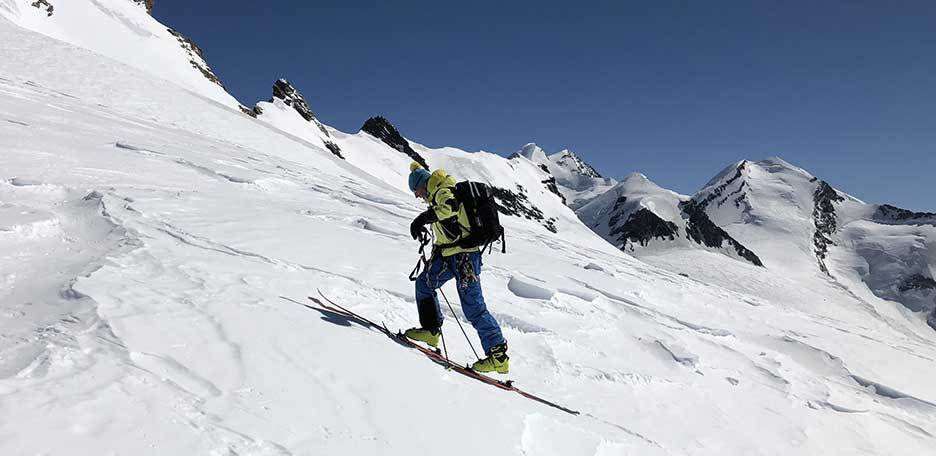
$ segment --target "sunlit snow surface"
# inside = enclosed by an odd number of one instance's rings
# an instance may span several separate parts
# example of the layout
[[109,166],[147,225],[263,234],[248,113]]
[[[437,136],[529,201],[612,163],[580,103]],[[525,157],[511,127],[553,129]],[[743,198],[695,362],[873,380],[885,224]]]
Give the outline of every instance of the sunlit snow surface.
[[[565,213],[557,235],[532,222],[507,219],[509,253],[486,256],[482,279],[490,309],[502,324],[511,348],[511,378],[526,389],[583,412],[577,418],[445,370],[355,323],[302,306],[317,288],[356,311],[397,329],[417,323],[412,287],[406,276],[415,261],[415,245],[408,235],[408,223],[423,207],[400,188],[382,180],[351,165],[382,146],[356,134],[339,137],[349,162],[233,110],[119,63],[0,22],[0,306],[0,454],[513,454],[517,455],[790,454],[936,454],[936,349],[930,329],[888,313],[873,296],[859,296],[823,278],[790,278],[706,251],[671,252],[639,262],[609,246]],[[508,171],[497,156],[467,156],[439,149],[440,161],[465,171],[473,161],[493,161],[485,169]],[[470,351],[447,312],[449,354],[468,362]]]

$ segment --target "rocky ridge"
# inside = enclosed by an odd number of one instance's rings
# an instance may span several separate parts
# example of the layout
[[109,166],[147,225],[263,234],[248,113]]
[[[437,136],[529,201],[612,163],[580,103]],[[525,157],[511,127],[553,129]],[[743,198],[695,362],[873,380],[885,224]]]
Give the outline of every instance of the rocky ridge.
[[[337,157],[344,159],[341,148],[334,140],[325,125],[319,121],[311,109],[307,101],[300,91],[286,79],[280,78],[273,83],[272,90],[272,98],[268,100],[268,103],[274,104],[278,102],[292,109],[302,120],[298,123],[307,123],[316,129],[318,137],[320,137],[323,145]],[[244,111],[254,117],[258,117],[264,115],[264,109],[259,102],[250,112]]]
[[381,141],[390,147],[404,154],[413,160],[419,163],[425,168],[430,169],[425,159],[416,152],[390,121],[380,115],[367,119],[360,130]]

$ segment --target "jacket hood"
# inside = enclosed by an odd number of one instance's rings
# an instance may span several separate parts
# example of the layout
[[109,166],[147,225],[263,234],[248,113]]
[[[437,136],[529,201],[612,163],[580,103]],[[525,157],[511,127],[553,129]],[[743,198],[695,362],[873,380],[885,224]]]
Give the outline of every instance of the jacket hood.
[[428,181],[427,188],[430,195],[434,195],[439,189],[447,187],[454,187],[456,183],[455,178],[448,174],[442,169],[437,169],[432,172]]

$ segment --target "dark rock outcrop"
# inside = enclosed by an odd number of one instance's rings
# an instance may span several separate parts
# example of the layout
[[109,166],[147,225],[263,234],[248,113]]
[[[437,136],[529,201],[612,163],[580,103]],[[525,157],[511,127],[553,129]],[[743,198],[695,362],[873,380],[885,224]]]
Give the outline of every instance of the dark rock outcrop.
[[[288,81],[282,78],[275,81],[273,88],[273,98],[281,100],[285,104],[292,107],[303,119],[314,124],[326,137],[330,138],[331,136],[323,124],[317,119],[303,95]],[[333,142],[333,147],[338,147]],[[271,98],[270,102],[275,101]],[[258,114],[262,114],[261,110]]]
[[279,79],[274,82],[272,90],[274,99],[282,100],[286,105],[294,108],[298,114],[307,121],[312,122],[315,117],[303,95],[290,83],[284,79]]
[[616,237],[619,247],[624,248],[628,242],[635,243],[645,246],[653,239],[675,240],[678,233],[678,228],[674,223],[664,220],[648,209],[643,208],[630,215],[625,223],[616,227],[619,217],[613,217],[609,222],[609,227],[613,228],[609,234]]
[[[272,98],[268,101],[273,104],[277,99],[287,106],[292,107],[303,119],[316,127],[324,135],[323,142],[326,148],[335,155],[340,158],[345,159],[341,153],[341,148],[332,140],[332,137],[325,126],[317,119],[303,95],[289,81],[281,78],[274,82],[272,89]],[[248,110],[244,107],[240,108],[247,114],[256,117],[263,114],[263,109],[259,106],[255,106],[252,110]]]
[[566,204],[566,200],[559,190],[556,178],[552,176],[548,168],[545,164],[540,164],[539,167],[551,177],[541,181],[551,193],[553,193],[559,197],[564,205]]
[[152,13],[154,0],[130,0],[134,3],[145,7],[147,12],[147,13]]
[[328,150],[338,157],[342,159],[344,159],[344,158],[341,153],[341,149],[335,142],[327,140],[323,141]]
[[239,109],[245,114],[251,117],[256,118],[263,111],[257,107],[256,107],[252,109],[248,108],[247,107],[243,105],[239,105]]
[[387,119],[381,116],[377,116],[367,119],[361,128],[362,131],[380,140],[392,148],[401,152],[428,169],[430,169],[425,159],[416,152],[409,143]]
[[214,73],[207,64],[202,50],[194,41],[182,34],[168,27],[169,33],[176,37],[181,47],[188,53],[190,63],[193,67],[203,74],[206,79],[224,88],[222,83],[215,73]]
[[[713,189],[705,198],[695,202],[702,210],[705,210],[711,202],[718,200],[718,204],[720,205],[727,201],[728,197],[740,192],[740,191],[745,186],[743,180],[738,190],[726,196],[725,192],[728,187],[743,176],[743,171],[746,167],[748,161],[743,161],[736,167],[736,171],[732,177]],[[741,207],[741,200],[736,199],[735,203],[736,207]]]
[[46,11],[48,17],[53,16],[54,10],[54,6],[47,0],[36,0],[30,5],[40,10],[44,7]]
[[712,248],[723,248],[726,244],[742,258],[757,266],[764,267],[763,263],[757,255],[732,237],[723,229],[719,227],[709,218],[702,205],[698,201],[690,200],[680,204],[680,208],[687,219],[687,238],[699,244]]
[[498,203],[498,209],[502,214],[520,217],[536,221],[542,225],[548,230],[554,233],[559,232],[555,224],[557,218],[551,217],[547,218],[542,211],[530,202],[523,185],[517,184],[517,191],[492,186],[492,190]]
[[932,313],[928,316],[927,322],[932,329],[936,330],[936,309],[934,309]]
[[936,281],[932,278],[924,276],[921,274],[914,274],[905,278],[898,287],[898,290],[902,293],[913,290],[932,290],[936,289]]
[[623,205],[627,202],[628,198],[625,196],[619,196],[616,200],[611,212],[613,214],[610,218],[608,223],[608,227],[613,229],[618,226],[618,224],[621,218],[626,212],[620,210]]
[[[695,199],[694,203],[704,212],[713,202],[718,208],[730,201],[737,209],[740,209],[742,218],[746,221],[752,221],[753,217],[751,214],[752,208],[745,191],[748,184],[743,178],[743,172],[748,165],[748,161],[742,161],[735,169],[734,173],[726,180],[710,191],[702,199]],[[740,180],[737,188],[729,192],[727,189]]]
[[921,225],[932,225],[936,226],[936,213],[920,212],[915,212],[885,204],[879,206],[872,217],[874,221],[883,223],[892,224]]
[[844,197],[838,194],[829,184],[824,181],[820,181],[814,193],[814,206],[813,215],[815,230],[813,240],[817,259],[820,270],[826,274],[830,275],[829,271],[825,263],[825,259],[828,253],[828,247],[835,244],[832,240],[832,236],[837,229],[837,216],[835,210],[834,203],[844,201]]

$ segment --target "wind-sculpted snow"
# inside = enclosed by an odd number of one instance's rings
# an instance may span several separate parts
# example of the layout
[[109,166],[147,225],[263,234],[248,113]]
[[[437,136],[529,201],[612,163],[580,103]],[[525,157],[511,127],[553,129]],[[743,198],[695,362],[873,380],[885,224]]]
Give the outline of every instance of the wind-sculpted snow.
[[[612,247],[580,223],[557,196],[538,186],[544,175],[536,165],[447,149],[432,149],[426,160],[467,179],[520,183],[545,215],[556,218],[557,233],[520,217],[502,217],[508,231],[508,254],[485,254],[481,278],[489,307],[501,322],[510,347],[512,377],[522,388],[584,412],[575,417],[440,368],[419,353],[393,344],[383,334],[303,305],[317,288],[352,310],[396,329],[418,324],[408,273],[416,259],[416,244],[408,237],[408,224],[423,208],[404,187],[409,158],[367,135],[333,134],[349,160],[343,161],[318,144],[107,59],[0,22],[0,118],[14,118],[30,127],[0,121],[0,200],[4,231],[0,231],[0,454],[413,454],[669,455],[690,454],[933,454],[936,344],[874,295],[862,295],[828,279],[784,275],[699,249],[661,251],[640,261]],[[454,321],[462,319],[454,283],[443,288],[454,309],[444,326],[448,355],[462,363],[473,358]],[[509,283],[515,279],[528,285],[515,295]]]
[[508,284],[508,288],[511,292],[519,297],[523,298],[543,300],[550,300],[555,295],[556,291],[546,287],[544,283],[531,279],[519,276],[512,276]]

